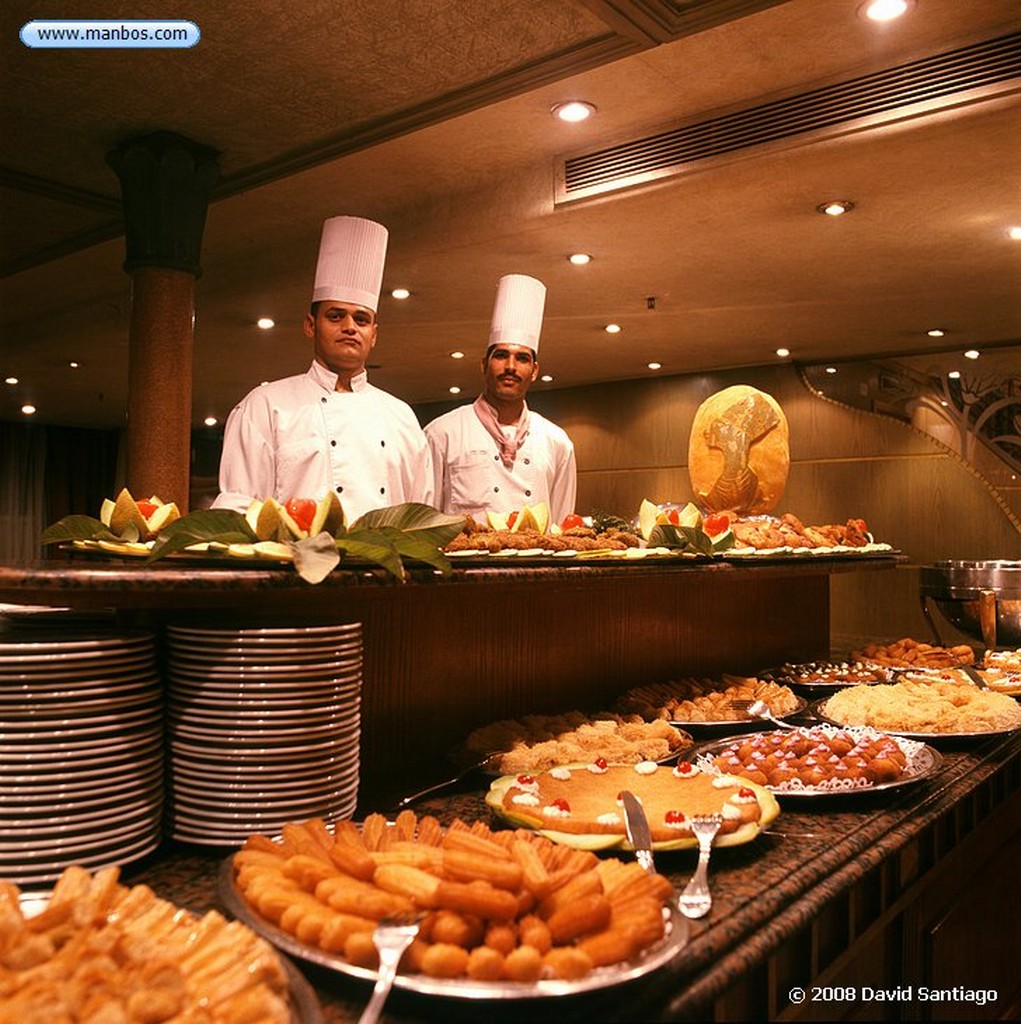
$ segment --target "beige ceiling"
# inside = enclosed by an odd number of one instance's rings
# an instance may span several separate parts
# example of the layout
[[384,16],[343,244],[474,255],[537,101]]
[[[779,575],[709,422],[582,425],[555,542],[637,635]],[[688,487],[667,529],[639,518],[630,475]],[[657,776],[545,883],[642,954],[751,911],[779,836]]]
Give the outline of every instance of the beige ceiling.
[[[880,28],[859,17],[859,0],[336,0],[105,3],[102,17],[193,19],[203,36],[191,50],[34,50],[17,42],[20,25],[33,18],[97,18],[95,2],[7,2],[0,16],[3,31],[2,306],[0,316],[0,374],[21,380],[0,388],[0,419],[19,419],[22,402],[33,401],[41,422],[104,426],[124,423],[130,278],[124,271],[118,183],[104,155],[123,140],[157,130],[174,131],[219,151],[221,177],[207,220],[196,300],[193,420],[221,416],[258,381],[303,370],[311,351],[299,325],[309,297],[321,221],[342,212],[383,220],[391,232],[385,287],[408,286],[409,301],[382,300],[374,382],[417,404],[448,399],[453,384],[471,397],[498,277],[516,271],[541,277],[549,289],[540,360],[553,388],[650,375],[650,360],[672,374],[766,363],[781,344],[803,363],[971,347],[1001,351],[1021,340],[1021,242],[1008,239],[1007,227],[1021,224],[1021,77],[833,129],[750,146],[652,182],[570,202],[557,202],[557,181],[564,159],[822,88],[1021,31],[1021,6],[1014,0],[919,0],[902,20]],[[590,122],[567,127],[549,116],[555,102],[582,97],[598,107]],[[831,197],[854,200],[855,210],[841,219],[819,216],[814,207]],[[588,267],[572,267],[564,257],[581,249],[595,258]],[[257,316],[273,316],[279,326],[266,333],[253,326]],[[924,333],[935,325],[952,332],[937,343]],[[611,319],[624,327],[615,337],[601,330]],[[474,358],[449,359],[457,347]]]

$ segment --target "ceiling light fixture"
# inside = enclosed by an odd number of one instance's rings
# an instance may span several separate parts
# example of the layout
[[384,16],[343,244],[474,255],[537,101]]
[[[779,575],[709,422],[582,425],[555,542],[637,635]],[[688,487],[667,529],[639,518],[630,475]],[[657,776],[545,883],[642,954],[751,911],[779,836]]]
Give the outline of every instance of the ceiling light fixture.
[[461,359],[465,357],[465,353],[459,350],[455,350],[450,353],[450,357],[454,359]]
[[657,370],[662,368],[662,364],[658,362],[649,362],[647,365],[649,369],[653,370]]
[[457,386],[453,386],[448,389],[450,393],[455,395],[460,394],[461,388]]
[[605,326],[604,329],[606,333],[615,334],[622,332],[622,327],[618,324],[614,323],[610,323]]
[[559,119],[568,123],[576,123],[584,121],[595,113],[596,108],[593,104],[583,101],[573,100],[554,105],[551,112]]
[[266,330],[272,329],[275,325],[275,321],[271,318],[267,317],[263,317],[256,320],[256,325],[259,329]]
[[931,329],[926,332],[929,337],[937,338],[942,337],[947,333],[945,329],[940,329]]
[[21,407],[21,412],[26,415],[33,415],[37,411],[35,406],[31,404],[26,404]]
[[819,213],[834,217],[840,216],[854,209],[855,205],[852,201],[846,200],[834,200],[819,204],[815,209]]
[[784,347],[776,348],[776,355],[781,358],[787,358],[790,354],[790,350]]
[[204,425],[208,427],[212,427],[216,425],[218,421],[216,417],[211,416],[207,416],[204,420]]
[[1008,236],[1013,240],[1021,240],[1021,226],[1011,226],[1008,230]]
[[825,368],[825,372],[832,375],[837,373],[837,368],[833,366],[829,366]]
[[973,349],[969,349],[963,353],[965,357],[971,360],[977,360],[980,356],[980,351]]
[[912,4],[908,0],[870,0],[861,10],[865,17],[876,22],[885,22],[893,20],[904,15]]
[[9,376],[5,378],[4,383],[8,385],[15,385],[19,382],[19,378],[13,376]]
[[79,364],[80,365],[78,361],[73,360],[69,362],[69,367],[75,369],[79,368]]
[[955,380],[959,379],[961,375],[960,371],[955,370],[949,372],[948,375],[949,379]]
[[542,382],[548,383],[553,381],[554,377],[549,374],[543,374],[540,378]]
[[574,265],[585,265],[592,261],[592,256],[586,253],[577,252],[570,255],[568,257],[569,262]]
[[404,300],[410,297],[410,290],[404,287],[396,287],[391,292],[391,296],[397,300]]

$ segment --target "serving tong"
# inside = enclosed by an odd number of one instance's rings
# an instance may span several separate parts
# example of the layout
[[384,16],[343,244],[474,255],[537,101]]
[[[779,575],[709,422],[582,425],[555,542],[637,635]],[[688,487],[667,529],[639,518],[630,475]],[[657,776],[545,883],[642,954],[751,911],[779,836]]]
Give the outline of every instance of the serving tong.
[[[699,857],[695,872],[678,899],[678,908],[683,915],[691,919],[703,918],[712,908],[712,897],[708,882],[708,869],[713,840],[722,826],[723,818],[721,814],[693,815],[690,822],[692,832],[699,844]],[[649,873],[655,872],[650,832],[647,819],[640,802],[631,791],[621,791],[620,798],[624,812],[626,834],[634,849],[637,861]]]
[[799,727],[786,722],[774,715],[768,705],[762,700],[747,701],[743,700],[735,700],[730,703],[734,709],[744,711],[750,718],[757,718],[768,721],[781,728],[794,730]]
[[475,761],[459,770],[456,774],[402,798],[394,805],[394,809],[398,811],[405,809],[424,797],[443,790],[454,785],[476,770],[485,770],[490,767],[495,767],[495,760],[502,751],[494,751],[486,754],[480,759]]

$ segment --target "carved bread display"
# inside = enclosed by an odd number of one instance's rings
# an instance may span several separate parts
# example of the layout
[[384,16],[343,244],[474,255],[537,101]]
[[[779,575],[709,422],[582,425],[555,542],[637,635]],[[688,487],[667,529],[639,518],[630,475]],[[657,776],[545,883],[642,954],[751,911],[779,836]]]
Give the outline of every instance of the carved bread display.
[[788,423],[780,405],[770,396],[748,385],[737,385],[711,395],[697,410],[691,429],[688,454],[689,477],[696,504],[710,512],[731,511],[741,514],[768,513],[778,506],[785,490],[790,464]]

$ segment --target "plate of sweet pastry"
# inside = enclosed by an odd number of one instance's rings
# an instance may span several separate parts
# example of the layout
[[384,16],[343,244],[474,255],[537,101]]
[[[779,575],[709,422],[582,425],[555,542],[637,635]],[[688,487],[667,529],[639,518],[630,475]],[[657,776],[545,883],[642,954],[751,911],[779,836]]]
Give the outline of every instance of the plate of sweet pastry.
[[400,962],[395,987],[424,994],[466,999],[528,999],[570,994],[617,985],[655,971],[687,943],[688,926],[675,904],[671,882],[636,863],[558,846],[531,831],[491,830],[485,822],[456,820],[443,828],[435,818],[404,810],[393,820],[372,813],[361,822],[311,820],[286,824],[278,836],[254,835],[220,866],[219,893],[224,906],[236,917],[286,953],[345,975],[374,982],[379,961],[372,936],[380,919],[414,914],[420,929]]
[[692,753],[693,763],[706,773],[739,778],[760,785],[780,797],[817,797],[866,793],[917,783],[937,773],[942,768],[942,756],[924,743],[867,729],[820,725],[796,730],[771,730],[718,741],[700,746]]

